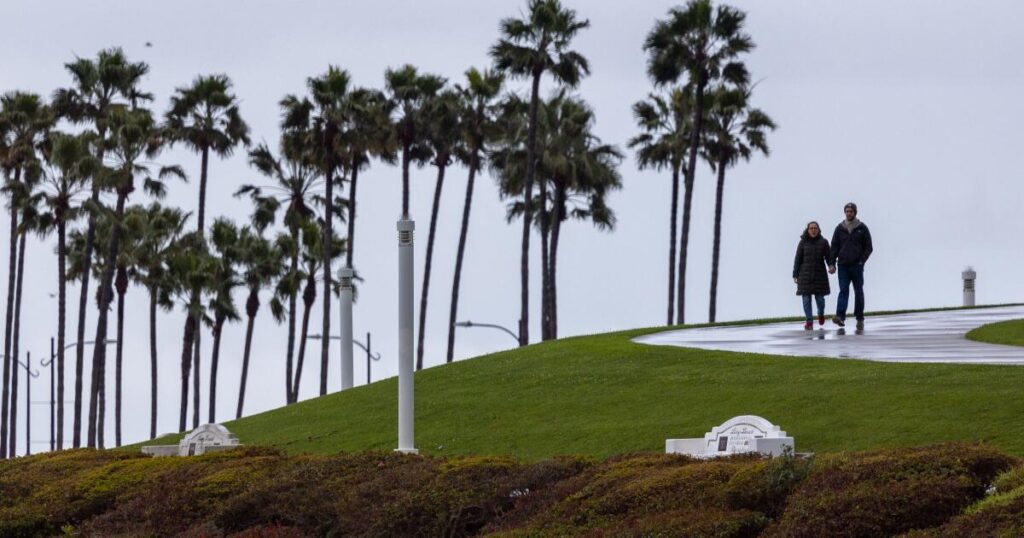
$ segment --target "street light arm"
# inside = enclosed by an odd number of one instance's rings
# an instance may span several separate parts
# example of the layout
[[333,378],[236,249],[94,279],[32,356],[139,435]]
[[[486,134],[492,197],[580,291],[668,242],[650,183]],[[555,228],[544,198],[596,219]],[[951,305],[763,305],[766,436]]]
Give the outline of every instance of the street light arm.
[[379,352],[375,354],[370,351],[362,342],[353,339],[353,344],[359,347],[370,355],[371,359],[375,361],[379,361],[381,357]]
[[519,343],[519,336],[507,328],[496,324],[478,323],[466,320],[468,321],[456,322],[455,325],[459,327],[471,328],[474,327],[484,327],[497,329],[503,331],[511,336]]
[[28,364],[24,363],[17,359],[17,363],[23,367],[28,373],[28,374],[34,378],[38,378],[40,374],[38,370],[37,371],[33,371]]

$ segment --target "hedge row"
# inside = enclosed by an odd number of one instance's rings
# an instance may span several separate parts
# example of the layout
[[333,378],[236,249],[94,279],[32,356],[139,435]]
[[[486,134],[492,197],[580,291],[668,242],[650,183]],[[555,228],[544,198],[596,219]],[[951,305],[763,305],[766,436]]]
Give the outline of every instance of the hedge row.
[[623,455],[599,462],[577,456],[529,463],[502,457],[443,458],[371,452],[328,456],[291,456],[266,448],[251,448],[190,458],[151,458],[136,454],[74,450],[0,462],[0,536],[181,534],[195,536],[457,536],[480,535],[529,536],[602,535],[615,536],[882,536],[917,530],[921,536],[952,536],[983,519],[997,530],[1024,523],[1024,474],[1014,470],[999,477],[998,494],[980,503],[999,474],[1015,467],[1017,460],[985,446],[950,444],[920,448],[765,460],[749,456],[707,461],[657,454]]

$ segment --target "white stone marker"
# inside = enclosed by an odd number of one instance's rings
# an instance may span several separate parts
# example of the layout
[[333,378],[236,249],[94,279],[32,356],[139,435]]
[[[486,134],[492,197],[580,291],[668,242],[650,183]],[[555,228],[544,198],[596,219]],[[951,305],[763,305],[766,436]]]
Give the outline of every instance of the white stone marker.
[[399,346],[398,367],[399,380],[398,397],[398,447],[396,451],[404,453],[418,453],[414,441],[414,386],[413,339],[413,285],[414,255],[413,240],[414,222],[404,215],[397,223],[399,242],[399,280],[398,285],[399,297],[398,342]]
[[200,455],[205,453],[226,450],[241,446],[237,437],[220,424],[204,424],[189,433],[176,445],[155,445],[142,447],[142,453],[155,456],[187,456]]
[[340,294],[340,304],[341,308],[339,321],[340,325],[341,347],[341,390],[351,389],[353,385],[353,321],[352,316],[353,286],[354,270],[348,266],[340,270],[341,289]]
[[795,450],[794,438],[786,436],[786,432],[762,417],[753,415],[742,415],[730,419],[721,425],[712,428],[703,438],[683,439],[666,439],[666,453],[684,454],[700,458],[709,458],[754,452],[774,456],[782,455],[785,447]]
[[963,306],[971,307],[975,306],[975,287],[976,273],[972,267],[968,266],[962,273],[963,287]]

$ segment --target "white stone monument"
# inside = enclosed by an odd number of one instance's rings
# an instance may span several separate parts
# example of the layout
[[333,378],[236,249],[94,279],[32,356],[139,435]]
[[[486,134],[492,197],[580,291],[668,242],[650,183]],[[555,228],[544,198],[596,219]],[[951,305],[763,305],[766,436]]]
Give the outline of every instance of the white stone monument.
[[220,424],[205,424],[188,433],[177,445],[158,445],[142,447],[142,453],[155,456],[185,456],[200,455],[205,453],[226,450],[241,446],[237,437]]
[[666,453],[683,454],[701,458],[709,458],[746,453],[757,453],[773,456],[782,455],[786,446],[795,451],[794,439],[787,436],[785,431],[760,416],[750,415],[742,415],[730,419],[721,425],[714,427],[703,438],[683,439],[666,439]]

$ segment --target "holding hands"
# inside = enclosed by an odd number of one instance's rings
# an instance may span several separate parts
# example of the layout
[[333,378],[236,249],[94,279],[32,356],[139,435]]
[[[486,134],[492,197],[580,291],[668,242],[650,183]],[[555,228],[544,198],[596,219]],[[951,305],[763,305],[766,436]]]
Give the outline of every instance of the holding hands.
[[836,271],[836,266],[834,265],[832,265],[828,267],[828,273],[830,274],[834,274]]

